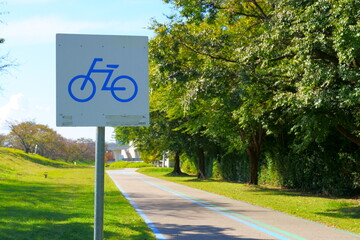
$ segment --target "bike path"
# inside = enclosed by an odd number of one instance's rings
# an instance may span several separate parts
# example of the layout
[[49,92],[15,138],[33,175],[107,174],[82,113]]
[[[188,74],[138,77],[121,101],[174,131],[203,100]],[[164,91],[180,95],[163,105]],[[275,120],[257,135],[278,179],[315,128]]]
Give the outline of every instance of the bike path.
[[278,212],[221,196],[160,179],[151,177],[135,172],[136,168],[120,170],[106,171],[123,194],[139,213],[156,235],[157,239],[196,240],[232,240],[236,239],[251,240],[306,240],[360,240],[360,235],[327,227],[323,225],[291,216]]

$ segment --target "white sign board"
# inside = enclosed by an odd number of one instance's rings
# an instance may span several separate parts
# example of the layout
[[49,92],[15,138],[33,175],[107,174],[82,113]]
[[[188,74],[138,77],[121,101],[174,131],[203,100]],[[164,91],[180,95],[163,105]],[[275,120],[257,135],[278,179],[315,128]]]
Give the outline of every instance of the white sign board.
[[129,36],[89,35],[71,34],[56,34],[56,116],[57,126],[149,126],[149,98],[148,75],[148,37]]

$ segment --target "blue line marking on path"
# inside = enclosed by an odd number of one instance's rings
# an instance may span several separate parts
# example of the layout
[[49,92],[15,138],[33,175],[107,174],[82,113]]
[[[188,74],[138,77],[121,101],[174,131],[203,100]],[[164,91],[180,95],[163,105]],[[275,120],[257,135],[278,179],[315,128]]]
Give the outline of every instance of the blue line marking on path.
[[115,180],[111,174],[119,173],[120,172],[108,171],[107,172],[109,176],[123,195],[130,203],[139,214],[144,220],[147,225],[148,225],[155,235],[156,239],[161,240],[167,240],[150,220],[142,211],[136,204]]

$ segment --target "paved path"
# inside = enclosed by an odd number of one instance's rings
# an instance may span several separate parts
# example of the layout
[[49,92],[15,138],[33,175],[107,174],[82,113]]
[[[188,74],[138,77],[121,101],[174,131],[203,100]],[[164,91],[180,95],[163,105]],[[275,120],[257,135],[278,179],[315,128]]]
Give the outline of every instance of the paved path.
[[217,195],[159,179],[146,176],[135,172],[135,169],[108,171],[107,172],[122,193],[123,193],[152,229],[158,239],[195,240],[232,240],[236,239],[249,240],[271,240],[275,239],[286,240],[290,239],[303,240],[360,240],[360,235],[338,230],[316,223],[294,217],[278,212],[259,207]]

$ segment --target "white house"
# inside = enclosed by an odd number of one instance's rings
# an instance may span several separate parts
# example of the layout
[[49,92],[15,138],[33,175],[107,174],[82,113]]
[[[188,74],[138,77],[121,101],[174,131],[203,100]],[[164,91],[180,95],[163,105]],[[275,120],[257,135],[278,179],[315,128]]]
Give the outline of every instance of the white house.
[[121,161],[142,162],[140,158],[140,154],[132,144],[130,141],[130,144],[114,143],[112,143],[108,144],[108,151],[110,151],[113,153],[115,162],[120,161]]
[[170,160],[169,156],[169,152],[165,152],[165,154],[164,152],[161,160],[159,160],[155,161],[154,164],[155,166],[160,167],[174,167],[174,163],[171,161]]

